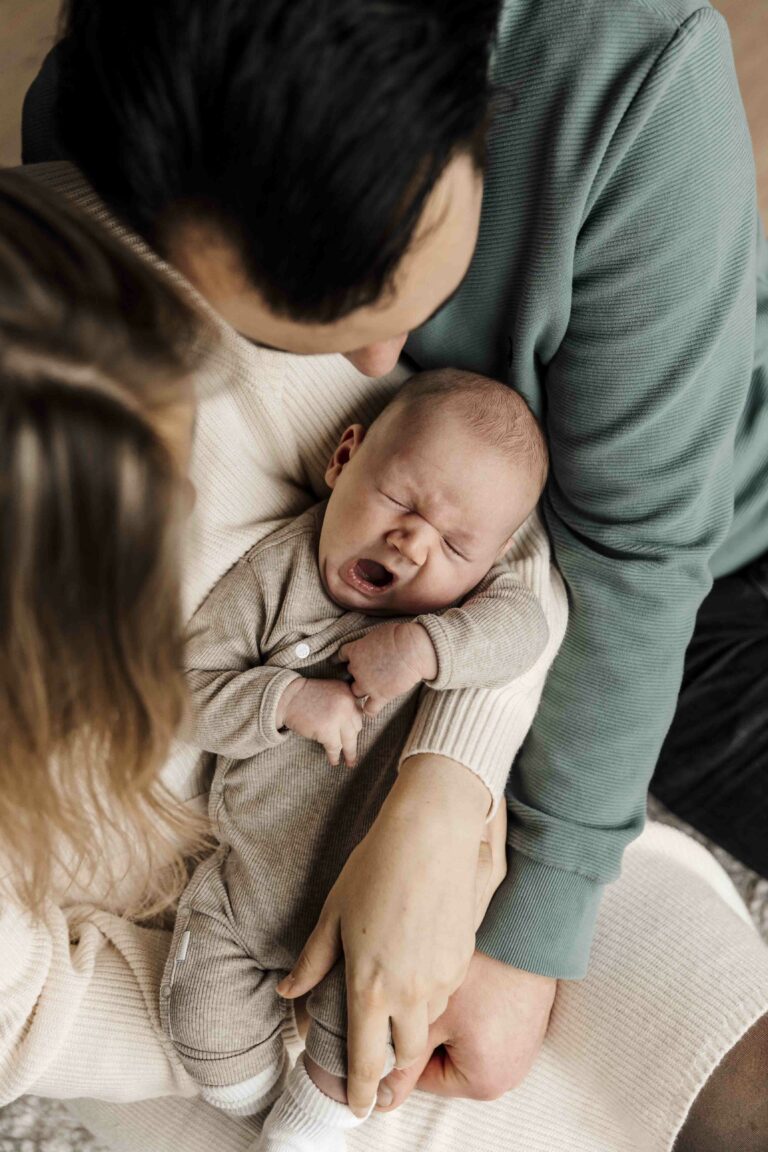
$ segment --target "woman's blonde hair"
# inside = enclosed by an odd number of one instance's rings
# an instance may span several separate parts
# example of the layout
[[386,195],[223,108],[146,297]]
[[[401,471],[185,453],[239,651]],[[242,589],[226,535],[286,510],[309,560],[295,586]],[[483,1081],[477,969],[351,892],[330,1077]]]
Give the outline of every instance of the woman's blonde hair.
[[33,910],[39,908],[58,874],[70,877],[103,867],[93,822],[119,833],[127,852],[125,866],[141,872],[133,914],[154,912],[172,900],[185,875],[181,844],[199,846],[201,830],[161,786],[158,777],[183,710],[182,645],[178,564],[184,477],[152,421],[192,394],[189,374],[199,354],[199,320],[171,283],[95,222],[19,172],[0,172],[0,853],[15,895]]

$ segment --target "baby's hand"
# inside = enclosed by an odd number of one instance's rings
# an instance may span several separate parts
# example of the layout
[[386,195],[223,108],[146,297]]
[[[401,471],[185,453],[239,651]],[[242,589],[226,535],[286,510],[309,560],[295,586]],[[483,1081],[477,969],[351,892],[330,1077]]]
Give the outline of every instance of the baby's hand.
[[343,645],[338,654],[340,659],[348,664],[348,669],[353,677],[352,692],[357,698],[368,697],[364,707],[365,715],[376,716],[388,701],[403,694],[422,681],[434,679],[438,670],[435,649],[427,632],[420,624],[391,621],[376,627],[360,639]]
[[277,727],[287,727],[297,734],[320,743],[324,747],[332,765],[338,766],[342,751],[347,767],[356,765],[357,741],[363,720],[359,704],[346,683],[334,680],[315,680],[300,678],[290,683],[282,695],[278,709]]

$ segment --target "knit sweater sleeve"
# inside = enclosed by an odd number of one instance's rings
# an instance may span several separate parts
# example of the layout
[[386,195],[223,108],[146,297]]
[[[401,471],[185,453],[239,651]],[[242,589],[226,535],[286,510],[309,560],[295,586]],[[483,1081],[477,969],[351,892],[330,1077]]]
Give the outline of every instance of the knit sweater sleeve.
[[427,631],[435,650],[438,666],[437,676],[427,684],[433,690],[485,687],[500,687],[529,670],[539,658],[546,647],[549,631],[545,614],[535,594],[517,575],[514,559],[504,557],[492,569],[464,602],[441,613],[422,615],[415,619]]
[[733,513],[734,438],[751,376],[755,315],[755,184],[751,151],[724,20],[710,8],[698,10],[675,30],[614,135],[596,179],[575,250],[572,307],[567,334],[547,371],[546,392],[552,471],[543,507],[557,558],[571,595],[570,629],[552,671],[530,736],[509,780],[511,866],[479,934],[478,947],[516,966],[563,977],[580,977],[585,970],[602,885],[618,876],[622,851],[643,825],[647,785],[674,710],[686,650],[699,605],[711,586],[710,559],[726,535]]
[[[534,717],[549,669],[564,636],[568,615],[567,597],[562,580],[551,562],[547,535],[537,514],[533,514],[518,532],[505,559],[508,588],[514,588],[513,598],[524,597],[528,610],[535,604],[538,635],[529,655],[533,659],[528,668],[516,677],[504,676],[500,687],[467,687],[436,691],[424,688],[415,721],[401,754],[401,763],[410,756],[426,753],[444,756],[457,761],[476,773],[488,787],[492,800],[490,815],[494,813],[503,794],[511,762],[523,743]],[[499,671],[506,658],[518,659],[503,640],[494,655]],[[472,637],[477,650],[474,657],[482,668],[482,640],[479,633]],[[533,658],[534,646],[539,654]],[[467,625],[463,619],[460,630]]]
[[51,906],[35,918],[7,902],[0,905],[0,1107],[26,1093],[63,1099],[83,1097],[126,1103],[166,1095],[194,1095],[197,1091],[161,1030],[156,993],[170,942],[169,932],[140,927],[107,913],[84,907],[66,912]]
[[192,743],[210,752],[240,759],[250,757],[285,740],[288,734],[277,729],[276,715],[280,699],[287,686],[300,676],[290,668],[262,666],[260,641],[265,619],[264,595],[266,582],[258,579],[250,556],[246,556],[220,580],[193,618],[188,629],[186,651],[186,676],[190,694],[190,714],[184,735]]

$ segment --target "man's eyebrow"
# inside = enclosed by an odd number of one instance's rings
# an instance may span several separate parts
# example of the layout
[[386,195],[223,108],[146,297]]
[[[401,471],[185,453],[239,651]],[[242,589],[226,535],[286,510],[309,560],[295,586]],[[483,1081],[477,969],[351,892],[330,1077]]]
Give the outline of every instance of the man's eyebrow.
[[[463,284],[463,280],[451,293],[419,326],[420,327],[437,317],[454,299],[458,294]],[[289,354],[299,354],[297,353],[289,353],[288,350],[270,344],[245,335],[240,331],[239,335],[253,346],[273,351]]]

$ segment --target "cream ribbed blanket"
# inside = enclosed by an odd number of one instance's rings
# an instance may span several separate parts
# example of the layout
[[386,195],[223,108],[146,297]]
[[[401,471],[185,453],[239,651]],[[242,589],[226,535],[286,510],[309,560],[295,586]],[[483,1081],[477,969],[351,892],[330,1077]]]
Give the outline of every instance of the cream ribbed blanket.
[[[544,1052],[524,1086],[493,1104],[448,1103],[416,1095],[393,1117],[376,1117],[350,1141],[351,1152],[513,1152],[667,1152],[695,1093],[724,1053],[768,1007],[768,953],[749,924],[723,873],[704,850],[668,829],[652,826],[628,852],[623,877],[605,897],[589,977],[583,983],[562,985]],[[93,877],[64,909],[51,906],[44,920],[32,923],[8,907],[0,908],[0,1105],[25,1092],[77,1100],[78,1113],[103,1141],[127,1152],[245,1152],[253,1133],[203,1105],[159,1027],[157,998],[169,934],[128,924],[103,899],[103,878]],[[294,358],[255,349],[226,332],[201,386],[201,408],[193,469],[199,502],[188,547],[186,605],[192,610],[225,570],[259,538],[309,504],[316,496],[340,419],[370,419],[386,400],[396,381],[368,382],[338,357]],[[495,794],[522,722],[535,706],[541,686],[533,680],[514,701],[480,693],[458,719],[451,755],[479,771]],[[192,804],[203,800],[206,787],[194,756],[181,748],[166,772],[167,783]],[[38,176],[98,211],[77,175],[64,164],[38,169]],[[412,752],[445,732],[438,718],[427,713],[411,735]],[[561,583],[552,581],[552,605],[565,607]],[[483,764],[473,764],[472,749],[489,740]]]

